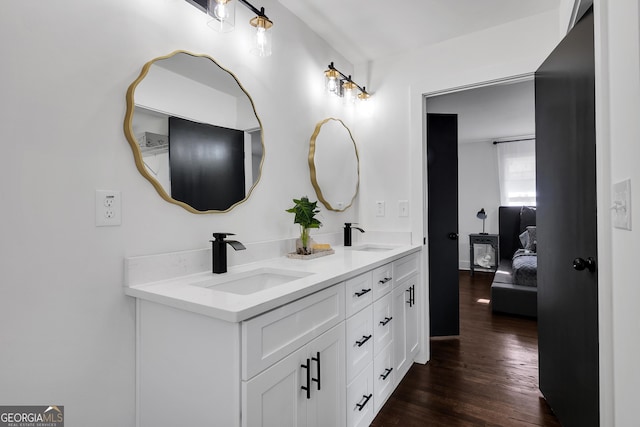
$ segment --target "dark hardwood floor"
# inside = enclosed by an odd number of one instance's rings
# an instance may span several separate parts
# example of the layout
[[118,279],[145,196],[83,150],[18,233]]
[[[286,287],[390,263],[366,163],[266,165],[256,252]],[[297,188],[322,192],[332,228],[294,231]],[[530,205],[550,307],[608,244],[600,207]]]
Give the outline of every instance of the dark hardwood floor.
[[422,426],[490,426],[517,427],[522,426],[561,426],[538,390],[537,325],[535,319],[493,314],[488,303],[493,273],[476,273],[472,279],[467,271],[460,271],[460,338],[431,340],[431,360],[427,365],[414,364],[370,426],[377,427],[399,426],[403,427]]

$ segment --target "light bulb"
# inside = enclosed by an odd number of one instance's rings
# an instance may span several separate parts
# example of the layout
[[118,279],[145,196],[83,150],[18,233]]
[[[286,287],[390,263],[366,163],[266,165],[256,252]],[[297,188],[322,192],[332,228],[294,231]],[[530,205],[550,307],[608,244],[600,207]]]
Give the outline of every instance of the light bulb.
[[217,3],[217,4],[214,9],[214,16],[221,21],[223,21],[228,18],[229,14],[228,9],[226,3]]
[[259,27],[257,28],[256,39],[256,43],[259,49],[264,50],[264,48],[266,44],[266,31],[263,27]]
[[335,78],[329,78],[328,80],[327,87],[329,92],[336,92],[337,88],[337,83]]

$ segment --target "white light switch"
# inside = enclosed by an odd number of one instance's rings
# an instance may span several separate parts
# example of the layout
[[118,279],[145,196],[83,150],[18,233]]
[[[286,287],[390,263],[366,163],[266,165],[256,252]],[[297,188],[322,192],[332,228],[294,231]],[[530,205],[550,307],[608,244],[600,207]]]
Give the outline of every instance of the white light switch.
[[400,200],[398,201],[399,213],[399,217],[408,217],[409,215],[409,204],[408,200]]
[[385,202],[383,201],[376,201],[376,216],[379,217],[384,217],[385,215]]
[[632,212],[631,207],[631,190],[630,179],[613,184],[613,205],[612,207],[613,227],[620,229],[631,230],[631,216]]

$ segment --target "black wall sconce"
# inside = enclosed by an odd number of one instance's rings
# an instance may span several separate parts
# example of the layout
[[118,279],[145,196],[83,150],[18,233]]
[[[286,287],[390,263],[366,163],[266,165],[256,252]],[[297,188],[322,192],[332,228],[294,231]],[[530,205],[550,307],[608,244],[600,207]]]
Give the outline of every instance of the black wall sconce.
[[[219,32],[229,32],[233,30],[235,26],[235,0],[185,0],[207,14],[212,18],[208,23],[210,27]],[[273,22],[266,16],[264,7],[258,9],[246,0],[236,0],[250,10],[257,15],[248,22],[257,29],[254,38],[254,45],[250,51],[254,55],[262,57],[270,56],[272,52],[272,41],[271,34],[268,30],[273,26]]]
[[365,87],[357,84],[352,80],[351,75],[346,75],[335,68],[334,64],[332,61],[325,72],[325,87],[328,92],[347,99],[353,102],[357,99],[363,101],[367,100],[370,96]]

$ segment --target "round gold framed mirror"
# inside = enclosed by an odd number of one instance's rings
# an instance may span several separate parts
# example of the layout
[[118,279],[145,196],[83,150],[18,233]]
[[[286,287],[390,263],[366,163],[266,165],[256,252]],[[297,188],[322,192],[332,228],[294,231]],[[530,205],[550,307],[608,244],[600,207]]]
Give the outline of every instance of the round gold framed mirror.
[[227,212],[248,198],[260,179],[264,155],[263,129],[252,99],[234,75],[209,56],[182,51],[176,51],[168,55],[153,59],[144,65],[139,77],[129,86],[126,97],[127,107],[124,124],[124,132],[132,149],[137,170],[154,186],[161,197],[194,213],[216,213]]
[[312,184],[318,198],[328,210],[343,212],[351,206],[357,195],[359,187],[359,157],[356,145],[350,130],[341,119],[328,118],[319,122],[316,126],[310,141],[310,147],[308,159]]

